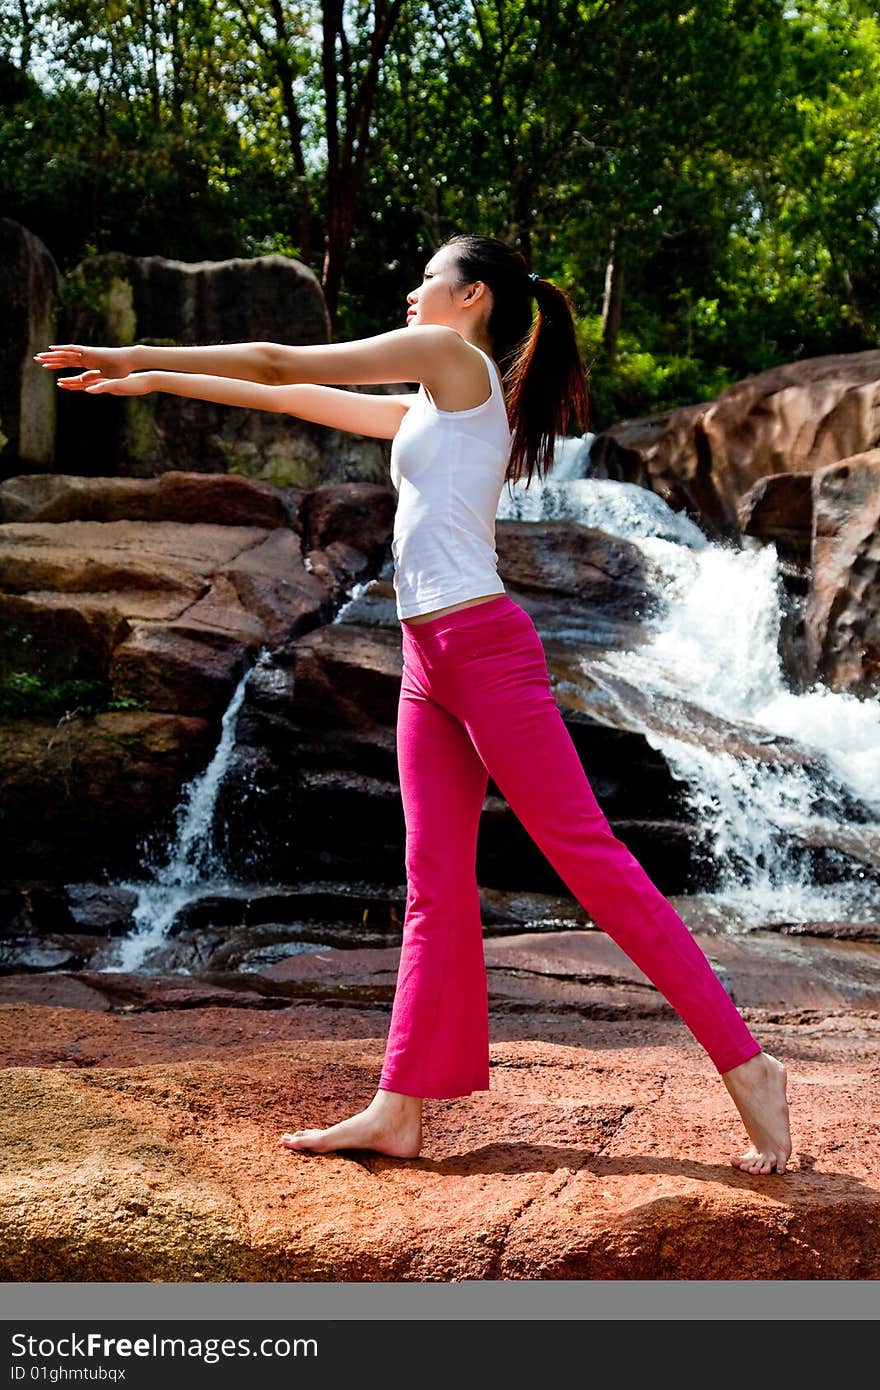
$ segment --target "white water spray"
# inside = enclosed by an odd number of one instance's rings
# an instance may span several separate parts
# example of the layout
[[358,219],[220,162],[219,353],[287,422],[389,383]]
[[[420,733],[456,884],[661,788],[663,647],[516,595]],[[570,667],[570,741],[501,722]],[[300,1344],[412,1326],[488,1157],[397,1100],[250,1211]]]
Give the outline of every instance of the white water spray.
[[223,717],[220,740],[208,767],[186,786],[176,814],[174,831],[165,858],[148,864],[151,876],[148,881],[123,884],[139,895],[134,911],[135,931],[121,942],[117,962],[107,969],[129,972],[137,970],[153,950],[164,944],[169,928],[182,908],[195,899],[213,891],[221,891],[229,885],[228,869],[215,847],[215,811],[218,793],[229,766],[234,747],[237,716],[244,698],[252,666],[241,677]]
[[[880,896],[875,875],[860,866],[880,866],[880,706],[820,686],[797,695],[788,688],[779,658],[780,590],[775,546],[748,542],[743,550],[709,542],[689,518],[673,513],[658,496],[631,484],[582,477],[516,490],[512,502],[503,495],[498,518],[572,520],[636,543],[661,581],[663,614],[647,624],[649,641],[636,649],[582,657],[581,670],[593,682],[609,676],[607,690],[623,726],[638,730],[665,758],[673,774],[685,785],[705,863],[711,866],[720,903],[731,908],[743,924],[824,919],[865,920],[880,917]],[[616,676],[647,697],[637,707],[627,704]]]

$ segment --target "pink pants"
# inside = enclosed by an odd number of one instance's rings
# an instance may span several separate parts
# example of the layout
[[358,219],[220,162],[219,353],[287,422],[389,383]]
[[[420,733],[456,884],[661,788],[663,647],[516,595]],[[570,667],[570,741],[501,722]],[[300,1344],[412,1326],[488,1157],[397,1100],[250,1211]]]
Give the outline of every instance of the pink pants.
[[761,1051],[686,925],[610,827],[597,803],[552,692],[542,643],[529,615],[506,594],[414,626],[402,623],[403,671],[398,713],[397,749],[406,831],[407,899],[396,994],[379,1088],[421,1097],[448,1098],[490,1088],[487,987],[476,871],[477,832],[489,775],[522,824],[593,921],[613,938],[667,999],[723,1074]]

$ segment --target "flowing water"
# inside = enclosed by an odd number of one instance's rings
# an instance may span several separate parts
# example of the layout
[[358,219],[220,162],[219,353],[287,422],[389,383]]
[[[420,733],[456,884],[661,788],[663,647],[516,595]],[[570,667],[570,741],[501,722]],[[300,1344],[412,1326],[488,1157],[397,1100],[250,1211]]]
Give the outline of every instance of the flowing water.
[[[580,651],[572,640],[572,670],[582,672],[585,687],[603,683],[620,726],[636,730],[661,753],[684,788],[695,822],[694,830],[721,917],[747,928],[761,923],[880,919],[880,706],[818,686],[798,695],[788,688],[779,658],[780,592],[775,548],[748,542],[742,550],[710,542],[690,519],[674,512],[656,495],[635,485],[585,477],[591,439],[564,441],[552,480],[503,491],[498,519],[576,521],[632,542],[641,550],[663,600],[647,624],[646,642],[632,650]],[[227,890],[235,876],[220,845],[215,818],[216,799],[234,749],[236,719],[246,691],[248,671],[238,683],[223,720],[221,737],[211,764],[185,788],[169,849],[147,862],[148,880],[127,885],[137,891],[136,931],[121,944],[114,970],[135,971],[163,941],[180,909],[203,894]],[[639,700],[626,699],[627,688],[639,692]]]
[[138,899],[134,912],[135,930],[120,943],[115,963],[107,969],[129,972],[137,970],[153,950],[163,945],[170,927],[183,907],[210,892],[223,890],[228,884],[230,876],[227,857],[221,848],[221,828],[216,825],[215,812],[218,794],[234,751],[236,722],[253,666],[250,666],[239,680],[222,720],[221,736],[210,764],[185,787],[176,815],[174,832],[163,856],[146,854],[147,880],[120,885],[136,891]]
[[[580,663],[586,683],[604,680],[622,726],[638,730],[662,755],[685,788],[705,864],[718,902],[742,925],[815,920],[876,920],[880,915],[880,707],[877,702],[834,693],[818,684],[805,693],[794,693],[787,684],[778,653],[781,590],[775,546],[747,541],[743,549],[710,542],[689,518],[672,512],[659,497],[635,485],[573,476],[503,494],[498,518],[528,520],[569,519],[636,543],[659,582],[662,599],[657,617],[646,620],[648,641],[635,649],[584,656]],[[620,696],[628,687],[641,693],[638,702]],[[739,733],[742,750],[730,751]]]

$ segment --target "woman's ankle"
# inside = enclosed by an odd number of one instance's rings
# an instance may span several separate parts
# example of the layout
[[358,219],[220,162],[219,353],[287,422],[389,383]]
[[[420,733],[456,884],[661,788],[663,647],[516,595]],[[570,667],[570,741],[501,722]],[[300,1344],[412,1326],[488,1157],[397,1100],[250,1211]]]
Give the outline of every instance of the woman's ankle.
[[379,1087],[373,1099],[373,1104],[379,1106],[384,1110],[405,1115],[421,1115],[423,1103],[423,1098]]

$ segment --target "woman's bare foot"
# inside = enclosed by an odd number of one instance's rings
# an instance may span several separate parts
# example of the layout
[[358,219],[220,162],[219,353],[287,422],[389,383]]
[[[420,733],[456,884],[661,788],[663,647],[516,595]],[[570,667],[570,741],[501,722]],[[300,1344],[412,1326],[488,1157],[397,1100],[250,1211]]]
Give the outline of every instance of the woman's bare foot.
[[422,1102],[420,1098],[379,1089],[366,1109],[328,1128],[301,1130],[282,1135],[281,1142],[284,1147],[294,1150],[309,1150],[322,1153],[343,1149],[365,1149],[396,1157],[416,1157],[420,1152],[422,1141]]
[[723,1074],[722,1078],[742,1118],[751,1146],[745,1153],[732,1159],[733,1166],[752,1174],[784,1173],[791,1154],[788,1101],[786,1092],[787,1074],[784,1065],[766,1052],[762,1052]]

